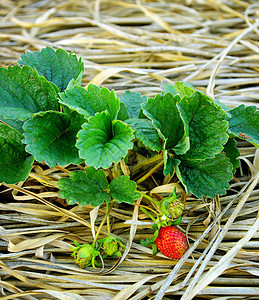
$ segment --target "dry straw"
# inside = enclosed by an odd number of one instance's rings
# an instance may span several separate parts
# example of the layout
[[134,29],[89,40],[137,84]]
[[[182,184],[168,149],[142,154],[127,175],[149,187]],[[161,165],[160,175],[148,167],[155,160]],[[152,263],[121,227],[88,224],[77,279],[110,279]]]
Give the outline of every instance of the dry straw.
[[[139,238],[152,236],[151,221],[135,206],[130,210],[122,205],[111,210],[112,230],[128,246],[121,260],[107,260],[101,269],[79,269],[72,261],[70,248],[75,238],[80,242],[90,242],[105,214],[104,206],[94,210],[89,206],[70,209],[58,197],[57,180],[76,167],[71,166],[48,168],[40,164],[35,165],[27,181],[16,185],[2,185],[0,207],[0,289],[1,299],[165,299],[259,299],[259,268],[258,259],[259,255],[258,210],[259,206],[258,171],[259,152],[245,142],[238,142],[241,155],[241,167],[227,195],[213,199],[196,199],[190,195],[186,202],[186,213],[180,228],[187,233],[190,249],[180,261],[173,261],[160,254],[152,257],[152,249],[139,245]],[[82,0],[66,1],[3,0],[0,5],[0,65],[4,67],[15,64],[21,53],[30,50],[39,50],[44,46],[61,47],[82,57],[85,63],[84,87],[91,83],[102,85],[121,93],[129,89],[151,96],[160,91],[161,80],[175,81],[185,80],[232,107],[242,104],[259,106],[259,45],[258,41],[259,25],[259,7],[256,1],[229,0],[127,1]],[[151,194],[162,195],[170,193],[174,187],[181,187],[169,182],[166,177],[164,184],[151,189]],[[104,225],[101,236],[107,232]],[[125,173],[129,171],[122,166]]]

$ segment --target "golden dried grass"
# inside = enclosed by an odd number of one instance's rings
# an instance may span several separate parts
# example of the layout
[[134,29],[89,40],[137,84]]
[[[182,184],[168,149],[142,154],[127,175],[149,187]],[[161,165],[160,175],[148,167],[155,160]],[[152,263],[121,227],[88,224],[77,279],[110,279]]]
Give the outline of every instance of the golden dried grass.
[[[74,166],[46,169],[42,164],[35,164],[28,180],[15,186],[2,186],[0,208],[0,287],[1,299],[189,299],[259,299],[258,228],[259,190],[257,185],[259,153],[247,143],[239,142],[242,163],[239,173],[233,182],[227,195],[213,199],[196,199],[190,196],[186,202],[186,213],[180,228],[186,232],[190,243],[189,252],[179,261],[173,261],[160,254],[152,257],[152,249],[139,245],[139,239],[152,234],[150,219],[135,206],[131,209],[121,206],[111,211],[112,232],[128,245],[123,257],[119,261],[107,260],[101,269],[80,269],[72,262],[70,247],[75,238],[80,242],[90,242],[105,214],[103,207],[91,214],[91,206],[69,208],[59,201],[56,183],[59,178],[65,176]],[[231,0],[227,1],[204,0],[168,1],[83,1],[25,1],[3,0],[0,5],[0,66],[14,65],[20,54],[28,50],[39,50],[44,46],[61,47],[84,58],[85,66],[84,86],[90,83],[102,85],[121,93],[129,89],[151,96],[160,91],[161,79],[170,81],[185,80],[230,106],[242,104],[258,106],[259,82],[258,4],[254,1]],[[164,184],[154,188],[151,193],[170,193],[173,184],[165,181]],[[104,225],[101,234],[107,233]]]

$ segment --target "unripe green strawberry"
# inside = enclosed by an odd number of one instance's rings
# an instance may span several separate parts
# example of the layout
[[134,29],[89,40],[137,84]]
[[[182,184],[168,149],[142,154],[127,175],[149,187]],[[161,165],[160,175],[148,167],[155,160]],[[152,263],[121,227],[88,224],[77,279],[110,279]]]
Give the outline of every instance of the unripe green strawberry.
[[98,241],[99,246],[98,249],[100,249],[102,257],[104,258],[108,256],[115,257],[115,256],[119,256],[119,258],[122,254],[121,251],[127,248],[122,244],[120,240],[112,236],[108,236]]
[[168,212],[171,217],[171,219],[176,219],[182,216],[184,209],[184,204],[182,203],[180,198],[176,198],[178,199],[174,199],[171,203],[170,201],[168,208]]
[[159,228],[159,233],[155,241],[155,243],[159,251],[160,251],[166,256],[173,259],[180,259],[184,254],[187,251],[188,247],[187,241],[184,235],[177,227],[173,226],[167,226]]
[[92,264],[92,265],[95,269],[95,263],[97,264],[96,260],[95,262],[95,257],[99,255],[99,251],[95,250],[95,248],[93,244],[92,245],[88,244],[85,244],[79,245],[76,241],[75,244],[78,247],[72,247],[71,250],[75,251],[70,255],[75,258],[74,259],[75,263],[79,265],[82,268],[86,267]]
[[176,188],[169,196],[169,197],[164,198],[159,204],[159,209],[160,213],[159,216],[159,220],[163,227],[164,226],[168,226],[172,225],[171,221],[174,220],[181,218],[182,215],[184,211],[184,204],[181,199],[182,198],[178,198],[182,195],[176,193]]

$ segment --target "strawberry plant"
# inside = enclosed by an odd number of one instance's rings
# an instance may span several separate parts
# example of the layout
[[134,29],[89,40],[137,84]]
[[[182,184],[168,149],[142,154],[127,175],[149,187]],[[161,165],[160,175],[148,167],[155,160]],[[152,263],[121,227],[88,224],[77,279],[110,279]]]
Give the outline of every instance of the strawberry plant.
[[[70,172],[69,177],[60,178],[57,185],[60,190],[60,197],[66,199],[71,204],[99,206],[106,202],[107,213],[106,217],[108,222],[108,213],[114,203],[126,203],[131,204],[142,195],[150,200],[154,200],[145,193],[145,181],[156,172],[161,176],[177,177],[187,194],[191,193],[199,198],[203,196],[212,197],[225,194],[235,171],[239,164],[235,138],[243,139],[259,147],[259,113],[255,107],[240,106],[235,108],[230,108],[214,100],[185,82],[162,83],[161,93],[149,98],[138,93],[128,91],[119,96],[113,91],[90,84],[85,88],[80,85],[84,72],[84,63],[73,53],[68,53],[64,50],[47,47],[39,51],[29,52],[21,55],[18,65],[0,68],[0,183],[13,184],[26,180],[35,161],[44,163],[49,167],[84,164],[84,170]],[[73,248],[74,258],[81,266],[94,265],[96,256],[100,254],[115,256],[120,254],[124,247],[112,238],[109,242],[114,245],[113,253],[104,250],[112,248],[102,240],[99,245],[96,237],[97,245],[83,248],[78,244]],[[179,212],[184,208],[179,204],[161,201],[165,207],[159,206],[161,217],[172,218],[172,225],[178,215],[165,214],[176,205]],[[141,167],[136,166],[136,155],[146,156],[146,160]],[[121,165],[126,165],[129,175],[124,175]]]

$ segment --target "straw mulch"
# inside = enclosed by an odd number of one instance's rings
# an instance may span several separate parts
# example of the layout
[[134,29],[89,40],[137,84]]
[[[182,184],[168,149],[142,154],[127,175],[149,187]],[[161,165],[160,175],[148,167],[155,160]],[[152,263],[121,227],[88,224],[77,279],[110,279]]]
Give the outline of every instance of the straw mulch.
[[[13,186],[1,185],[0,220],[0,299],[186,299],[259,299],[259,239],[258,226],[259,190],[258,186],[259,154],[249,143],[238,141],[241,157],[241,167],[232,182],[227,195],[213,199],[196,199],[191,196],[187,199],[186,210],[181,227],[186,233],[190,244],[189,256],[177,261],[171,260],[160,254],[153,257],[151,249],[140,245],[138,239],[152,235],[150,220],[137,207],[121,205],[111,211],[113,234],[121,238],[127,247],[121,260],[106,260],[103,268],[97,269],[90,268],[80,269],[73,262],[70,247],[75,239],[80,242],[92,242],[92,235],[104,216],[104,208],[100,207],[99,211],[90,207],[69,207],[58,197],[57,180],[69,171],[81,167],[69,166],[62,168],[47,168],[44,164],[36,163],[27,181]],[[0,6],[0,66],[14,65],[21,54],[28,50],[38,50],[46,46],[72,51],[83,58],[85,65],[84,85],[91,83],[102,85],[121,93],[128,89],[152,96],[160,91],[161,81],[165,79],[173,81],[185,80],[231,107],[242,104],[259,106],[259,45],[258,41],[259,27],[259,4],[254,0],[225,0],[131,1],[81,0],[31,1],[2,0]],[[162,185],[156,193],[165,194],[171,191],[171,186]],[[104,225],[101,236],[106,233]]]

